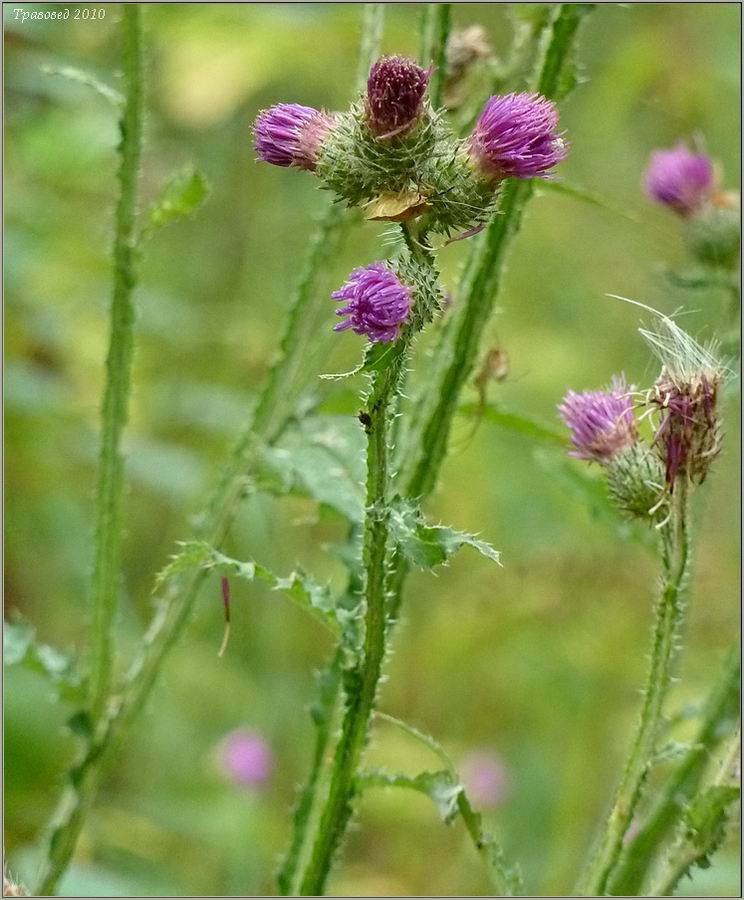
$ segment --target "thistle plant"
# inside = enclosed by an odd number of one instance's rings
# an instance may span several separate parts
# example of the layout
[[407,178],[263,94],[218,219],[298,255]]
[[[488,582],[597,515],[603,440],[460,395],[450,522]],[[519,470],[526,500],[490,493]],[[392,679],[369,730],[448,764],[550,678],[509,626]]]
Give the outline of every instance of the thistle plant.
[[[123,474],[120,440],[126,420],[134,337],[132,297],[140,251],[157,226],[194,209],[205,188],[196,176],[171,183],[144,221],[136,214],[144,116],[141,11],[136,4],[124,8],[124,96],[111,337],[103,411],[88,695],[73,719],[80,743],[50,828],[39,892],[53,894],[72,856],[102,773],[162,675],[169,653],[184,634],[204,582],[217,572],[229,617],[229,578],[263,582],[304,610],[334,643],[330,659],[318,676],[318,697],[311,710],[316,736],[307,780],[297,796],[290,844],[277,879],[281,894],[323,894],[365,791],[381,787],[414,790],[431,798],[445,824],[460,820],[499,897],[524,892],[518,866],[510,864],[476,808],[499,805],[509,783],[498,756],[470,754],[460,774],[440,742],[383,711],[380,692],[411,569],[435,570],[466,546],[500,566],[500,552],[476,535],[427,520],[425,505],[437,487],[463,391],[479,362],[510,248],[537,186],[550,182],[571,148],[560,122],[561,105],[576,79],[574,55],[580,26],[590,4],[542,5],[519,32],[509,65],[491,74],[500,87],[469,101],[474,113],[465,127],[456,126],[443,107],[443,99],[490,50],[478,30],[452,38],[449,4],[429,4],[423,12],[419,58],[380,54],[384,6],[366,6],[356,89],[346,110],[332,112],[284,99],[259,113],[252,127],[257,163],[288,169],[275,177],[312,179],[328,195],[296,286],[280,347],[267,381],[191,534],[155,578],[156,611],[125,674],[117,678],[113,637],[121,554]],[[640,720],[611,812],[577,890],[582,896],[640,890],[644,882],[663,893],[717,848],[738,791],[732,763],[738,748],[736,736],[722,748],[721,721],[734,715],[739,656],[733,651],[700,717],[698,740],[671,774],[633,840],[628,837],[656,756],[683,618],[690,557],[690,499],[710,473],[722,445],[721,400],[730,374],[715,345],[701,347],[669,317],[655,314],[654,326],[640,331],[662,366],[655,382],[643,391],[616,375],[605,390],[567,393],[558,410],[570,432],[571,457],[603,470],[610,498],[619,511],[658,537],[661,572],[650,666]],[[314,420],[305,393],[310,349],[318,338],[311,324],[322,310],[330,339],[358,347],[360,363],[350,372],[322,377],[361,385],[353,432],[364,446],[363,497],[353,484],[336,506],[349,524],[338,552],[348,570],[346,588],[337,593],[300,567],[281,577],[256,560],[229,557],[225,546],[242,499],[261,489],[291,493],[296,464],[284,442],[309,435]],[[680,147],[654,157],[646,179],[649,196],[673,210],[689,228],[705,227],[710,248],[713,213],[720,208],[711,160]],[[225,777],[246,790],[266,785],[275,763],[271,747],[258,732],[238,727],[216,747]],[[379,726],[396,728],[436,757],[437,769],[412,774],[369,768],[366,748]],[[390,223],[385,243],[357,263],[340,286],[323,283],[342,232],[359,218]],[[468,238],[469,256],[459,286],[450,294],[441,282],[438,262],[454,238]],[[428,330],[437,330],[428,362],[418,353],[419,339]],[[549,430],[514,415],[513,420],[564,444]],[[338,471],[340,459],[328,452],[319,468]],[[707,756],[721,753],[721,766],[711,773]],[[691,238],[702,260],[705,240]],[[482,373],[498,357],[490,349]]]
[[[571,431],[574,456],[605,467],[609,493],[622,512],[653,526],[658,533],[661,571],[649,670],[643,693],[644,700],[637,731],[604,832],[600,836],[587,869],[576,889],[580,896],[606,895],[618,868],[624,845],[656,753],[666,696],[672,677],[674,656],[678,646],[685,613],[685,597],[691,554],[689,529],[690,495],[694,485],[702,482],[720,448],[720,424],[716,401],[728,370],[715,356],[715,348],[700,346],[670,318],[657,313],[654,328],[640,328],[640,333],[663,366],[654,387],[643,393],[627,388],[622,378],[614,378],[610,390],[576,394],[570,390],[558,410]],[[655,417],[655,428],[647,441],[640,433],[640,419]],[[636,407],[645,406],[646,412],[636,419]]]

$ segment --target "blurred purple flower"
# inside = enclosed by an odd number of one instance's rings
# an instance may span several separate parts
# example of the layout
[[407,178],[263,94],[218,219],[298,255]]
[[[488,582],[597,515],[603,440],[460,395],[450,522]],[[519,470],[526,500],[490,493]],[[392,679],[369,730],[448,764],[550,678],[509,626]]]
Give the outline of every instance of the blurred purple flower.
[[575,449],[569,454],[577,458],[605,463],[618,453],[632,445],[638,437],[632,399],[622,377],[614,377],[610,390],[576,393],[570,389],[557,409],[571,432],[571,439]]
[[225,771],[236,784],[252,787],[259,787],[267,781],[273,767],[273,756],[270,748],[266,741],[256,732],[245,729],[238,729],[227,735],[222,744],[222,763]]
[[502,762],[496,754],[488,751],[474,751],[464,758],[461,767],[461,771],[466,791],[468,796],[475,806],[481,809],[500,805],[508,794],[508,779],[506,769]]
[[423,69],[410,59],[398,56],[381,57],[373,66],[368,77],[366,104],[367,120],[370,130],[379,137],[391,137],[406,130],[415,122],[419,115],[431,72]]
[[372,342],[388,342],[396,339],[410,312],[412,289],[400,281],[396,275],[380,261],[367,266],[354,269],[345,284],[330,296],[337,301],[346,301],[346,305],[336,311],[336,315],[349,317],[334,327],[335,332],[351,328],[356,334],[366,334]]
[[469,140],[469,151],[475,163],[485,175],[491,178],[503,178],[507,177],[528,178],[544,175],[567,155],[567,144],[556,131],[558,123],[558,113],[553,103],[541,95],[534,93],[514,93],[504,96],[492,96],[486,103]]
[[295,104],[279,104],[261,112],[258,117],[254,126],[255,147],[260,159],[274,165],[286,167],[294,165],[299,168],[311,171],[315,169],[321,146],[327,134],[333,126],[333,117],[316,109]]
[[652,153],[645,175],[645,188],[650,199],[670,207],[682,216],[688,216],[696,212],[708,201],[715,187],[714,171],[711,159],[706,155],[692,153],[682,141],[675,148],[667,150],[657,150]]

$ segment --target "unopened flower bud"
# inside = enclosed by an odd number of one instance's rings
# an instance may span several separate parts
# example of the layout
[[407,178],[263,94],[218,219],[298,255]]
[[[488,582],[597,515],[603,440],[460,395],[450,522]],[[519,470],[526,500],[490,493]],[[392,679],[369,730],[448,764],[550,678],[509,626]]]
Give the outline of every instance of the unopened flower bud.
[[656,514],[660,514],[664,507],[663,501],[665,486],[665,476],[664,467],[658,457],[644,441],[638,441],[611,458],[606,467],[608,489],[611,497],[621,511],[632,517],[648,521],[652,520]]
[[732,268],[738,265],[740,253],[740,210],[728,206],[723,207],[714,206],[690,219],[687,225],[689,246],[693,255],[702,263],[721,268]]
[[275,165],[286,167],[292,166],[311,171],[315,170],[323,142],[335,123],[332,116],[316,109],[295,104],[279,104],[261,112],[258,117],[254,126],[255,148],[261,160]]
[[413,288],[403,283],[382,261],[367,266],[354,269],[343,287],[331,295],[335,301],[343,301],[347,304],[336,311],[336,315],[349,317],[334,327],[335,332],[352,329],[356,334],[366,334],[371,342],[388,342],[397,339],[404,324],[407,320],[411,309]]
[[490,179],[502,179],[506,177],[528,178],[543,176],[567,155],[567,144],[557,132],[558,112],[552,102],[538,94],[519,93],[492,97],[486,103],[468,143],[471,158],[483,176]]
[[712,194],[715,186],[714,171],[712,161],[708,156],[691,152],[684,143],[679,143],[675,148],[668,150],[658,150],[653,152],[645,175],[645,188],[650,199],[669,207],[684,218],[697,212],[706,205]]
[[374,64],[369,74],[365,107],[367,126],[377,138],[388,138],[405,133],[416,123],[420,116],[430,75],[429,71],[423,69],[412,60],[404,57],[383,57]]

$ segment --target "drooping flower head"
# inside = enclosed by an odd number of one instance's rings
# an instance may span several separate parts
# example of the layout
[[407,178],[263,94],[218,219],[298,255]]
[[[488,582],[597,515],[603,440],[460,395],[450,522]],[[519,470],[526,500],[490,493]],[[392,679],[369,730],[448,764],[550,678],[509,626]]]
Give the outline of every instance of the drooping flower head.
[[255,149],[261,159],[274,165],[286,167],[292,166],[311,171],[315,169],[320,149],[326,136],[334,124],[332,116],[316,109],[295,104],[279,104],[261,112],[258,117],[254,126]]
[[576,393],[569,390],[557,410],[571,431],[571,438],[574,448],[570,453],[574,457],[606,464],[615,456],[633,445],[637,438],[637,428],[631,397],[622,377],[614,377],[609,390]]
[[388,342],[396,339],[411,310],[413,289],[400,281],[396,274],[381,261],[367,266],[354,269],[343,286],[331,295],[333,300],[345,302],[345,306],[337,310],[336,315],[349,317],[334,327],[335,332],[351,329],[358,334],[366,334],[372,342]]
[[515,93],[504,96],[493,96],[486,102],[469,140],[469,152],[477,167],[486,177],[499,179],[507,177],[528,178],[545,175],[551,168],[564,159],[567,153],[567,145],[557,132],[558,113],[553,103],[539,94]]
[[668,317],[657,313],[656,329],[652,330],[640,328],[641,334],[662,363],[662,370],[653,388],[648,395],[648,403],[658,411],[659,422],[655,437],[655,444],[665,467],[666,482],[671,492],[678,478],[683,477],[702,482],[720,449],[721,438],[717,404],[719,392],[727,374],[727,368],[716,358],[714,346],[704,347],[699,344]]
[[366,117],[369,128],[378,137],[390,137],[403,133],[415,123],[420,114],[431,71],[423,69],[410,59],[398,56],[380,58],[373,66],[368,77],[366,101]]
[[258,733],[245,729],[239,729],[227,735],[222,744],[222,763],[226,772],[234,782],[243,786],[254,787],[260,786],[268,780],[273,767],[273,759],[271,751],[267,743]]
[[461,770],[464,783],[468,796],[478,809],[492,808],[501,804],[507,796],[509,788],[506,769],[500,758],[494,753],[482,750],[472,752],[462,761]]
[[657,150],[652,153],[645,175],[645,186],[648,197],[654,201],[668,206],[682,216],[689,216],[701,209],[711,197],[715,187],[714,171],[712,161],[708,156],[691,152],[684,143],[679,143],[675,148],[667,150]]

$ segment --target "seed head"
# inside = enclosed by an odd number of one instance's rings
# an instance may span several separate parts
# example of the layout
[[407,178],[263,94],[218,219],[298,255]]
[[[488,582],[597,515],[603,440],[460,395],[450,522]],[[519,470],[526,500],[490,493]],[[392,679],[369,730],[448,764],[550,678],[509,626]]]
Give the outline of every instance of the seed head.
[[261,112],[258,117],[254,126],[255,147],[260,159],[274,165],[286,167],[292,166],[311,171],[315,170],[320,150],[325,139],[334,124],[333,116],[315,109],[295,104],[279,104]]
[[412,288],[402,283],[394,272],[380,261],[367,266],[354,269],[345,284],[330,296],[337,301],[345,301],[346,305],[336,311],[336,315],[349,317],[335,326],[334,331],[342,331],[351,328],[356,334],[366,334],[371,342],[386,342],[395,340],[409,315],[411,307]]
[[667,485],[671,491],[678,477],[686,477],[699,483],[703,481],[713,460],[720,450],[721,433],[717,407],[719,392],[729,373],[727,368],[717,357],[715,344],[703,347],[668,317],[656,312],[656,328],[652,330],[644,328],[638,330],[662,364],[662,370],[654,386],[648,394],[648,404],[657,410],[659,422],[655,437],[655,443],[664,464]]
[[622,377],[615,377],[609,390],[578,393],[570,390],[557,410],[572,433],[571,438],[574,448],[569,454],[577,458],[599,462],[605,464],[617,454],[629,448],[636,441],[638,433],[630,394]]
[[652,153],[645,175],[645,186],[647,194],[653,201],[666,205],[685,218],[695,213],[707,204],[715,188],[715,181],[712,160],[706,155],[692,153],[682,141],[675,148],[667,150],[657,150]]
[[492,97],[486,103],[468,143],[469,152],[476,165],[487,178],[498,179],[507,177],[528,178],[544,175],[567,155],[567,144],[557,132],[558,114],[553,102],[538,94],[519,93]]
[[398,56],[383,57],[374,64],[370,72],[367,84],[366,109],[366,117],[369,128],[379,138],[387,138],[404,133],[418,120],[422,109],[424,97],[431,72],[423,69],[410,59]]

